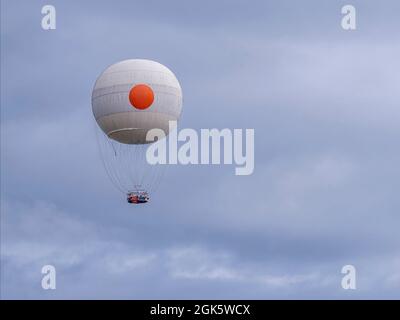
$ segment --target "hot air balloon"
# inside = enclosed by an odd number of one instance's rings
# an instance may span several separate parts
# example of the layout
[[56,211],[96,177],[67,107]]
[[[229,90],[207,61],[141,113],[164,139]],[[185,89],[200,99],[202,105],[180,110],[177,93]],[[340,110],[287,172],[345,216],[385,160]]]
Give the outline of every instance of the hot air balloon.
[[163,65],[155,61],[139,59],[131,59],[116,63],[108,67],[97,79],[92,94],[92,108],[94,117],[97,123],[98,139],[101,157],[107,173],[110,179],[116,188],[127,195],[128,203],[144,203],[149,201],[149,193],[155,189],[159,182],[163,171],[163,165],[149,165],[146,160],[146,149],[151,141],[146,141],[146,134],[152,129],[161,129],[168,135],[170,121],[178,121],[182,108],[182,91],[179,83],[173,72]]

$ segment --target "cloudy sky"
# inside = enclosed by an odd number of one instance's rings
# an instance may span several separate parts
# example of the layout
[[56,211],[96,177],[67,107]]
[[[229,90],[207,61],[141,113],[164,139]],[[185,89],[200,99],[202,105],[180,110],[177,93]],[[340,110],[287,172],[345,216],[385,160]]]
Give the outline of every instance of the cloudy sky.
[[[400,124],[400,1],[191,1],[19,1],[1,0],[1,297],[29,299],[92,298],[130,299],[161,298],[252,298],[256,299],[297,298],[358,299],[363,298],[400,298]],[[162,182],[149,204],[140,207],[130,206],[108,180],[99,157],[91,107],[91,92],[95,79],[108,65],[127,58],[144,58],[159,61],[173,70],[182,86],[185,103],[179,128],[255,128],[255,170],[252,176],[234,176],[234,166],[169,166]],[[357,8],[357,31],[344,31],[341,27],[341,6],[350,3]],[[45,31],[41,28],[41,7],[46,4],[53,4],[57,11],[57,30]],[[47,264],[53,264],[57,271],[57,290],[43,290],[41,268]],[[357,269],[357,290],[343,290],[341,268],[349,263]]]

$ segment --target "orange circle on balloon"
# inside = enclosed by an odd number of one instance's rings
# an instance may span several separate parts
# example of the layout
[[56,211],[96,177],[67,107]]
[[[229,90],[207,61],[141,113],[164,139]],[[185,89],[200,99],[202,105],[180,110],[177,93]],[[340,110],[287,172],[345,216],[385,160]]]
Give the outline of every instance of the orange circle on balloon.
[[154,100],[154,95],[153,91],[148,85],[144,84],[138,84],[134,86],[133,86],[129,94],[129,100],[132,106],[138,109],[142,110],[146,109],[151,106]]

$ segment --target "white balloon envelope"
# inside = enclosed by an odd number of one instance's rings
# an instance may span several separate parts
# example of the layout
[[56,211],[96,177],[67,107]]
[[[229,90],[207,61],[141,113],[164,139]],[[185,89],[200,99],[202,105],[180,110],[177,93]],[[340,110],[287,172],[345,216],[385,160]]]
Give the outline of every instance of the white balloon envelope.
[[[146,143],[146,133],[151,129],[156,128],[163,129],[167,136],[169,128],[169,121],[178,121],[182,108],[182,91],[179,83],[174,74],[166,67],[158,62],[140,59],[132,59],[119,62],[110,66],[100,75],[95,84],[92,95],[92,107],[94,116],[98,124],[105,134],[111,138],[119,142],[129,144],[141,144]],[[133,88],[138,85],[147,86],[153,93],[154,101],[144,108],[133,106],[131,97]]]

